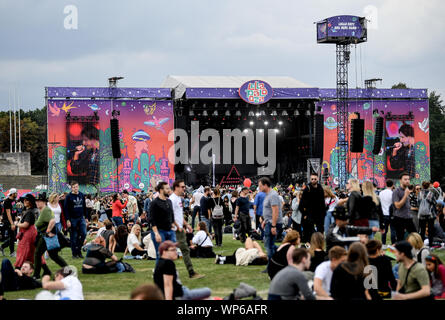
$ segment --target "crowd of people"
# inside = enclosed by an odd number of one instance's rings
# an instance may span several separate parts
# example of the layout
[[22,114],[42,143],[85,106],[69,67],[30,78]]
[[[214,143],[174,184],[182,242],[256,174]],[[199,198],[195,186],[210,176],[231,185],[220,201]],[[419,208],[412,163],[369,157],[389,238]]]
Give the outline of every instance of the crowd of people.
[[[70,299],[83,299],[82,285],[75,269],[67,264],[60,254],[61,248],[70,247],[72,259],[82,259],[81,273],[98,274],[135,271],[125,259],[155,260],[153,283],[136,288],[130,296],[135,299],[208,299],[211,295],[211,288],[189,289],[180,282],[175,261],[181,256],[190,279],[199,279],[205,276],[195,270],[192,258],[212,258],[216,264],[232,264],[237,266],[264,265],[270,281],[268,300],[302,299],[307,300],[342,300],[429,299],[445,297],[445,268],[436,252],[445,246],[444,195],[438,183],[424,182],[420,185],[410,185],[410,174],[402,173],[397,188],[392,180],[387,180],[385,189],[379,191],[371,181],[348,180],[346,190],[334,189],[319,183],[317,174],[311,175],[308,183],[287,188],[272,184],[267,177],[259,179],[256,187],[241,186],[230,188],[201,186],[195,190],[188,189],[183,180],[176,180],[171,186],[165,182],[159,182],[155,189],[146,193],[132,194],[126,190],[119,194],[96,197],[79,192],[79,183],[72,182],[70,193],[33,196],[29,194],[17,199],[17,190],[11,188],[2,204],[2,243],[0,252],[4,257],[6,248],[15,260],[14,266],[7,257],[2,262],[0,285],[0,298],[7,291],[34,289],[56,290],[56,294],[42,293],[39,298]],[[215,255],[214,248],[224,246],[224,233],[241,242],[240,247],[230,256]],[[60,266],[53,281],[47,263],[48,257]],[[115,253],[123,253],[120,260]]]

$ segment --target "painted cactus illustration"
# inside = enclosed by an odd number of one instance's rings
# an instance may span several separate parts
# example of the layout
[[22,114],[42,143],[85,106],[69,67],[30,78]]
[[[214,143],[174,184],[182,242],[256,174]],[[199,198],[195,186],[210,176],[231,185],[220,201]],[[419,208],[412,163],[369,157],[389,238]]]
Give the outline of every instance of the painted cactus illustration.
[[[133,187],[137,188],[141,182],[146,186],[150,186],[150,180],[152,176],[160,173],[161,162],[156,160],[155,154],[150,156],[146,153],[142,153],[139,159],[134,159],[132,169],[130,173],[130,182]],[[154,168],[151,167],[154,166]]]

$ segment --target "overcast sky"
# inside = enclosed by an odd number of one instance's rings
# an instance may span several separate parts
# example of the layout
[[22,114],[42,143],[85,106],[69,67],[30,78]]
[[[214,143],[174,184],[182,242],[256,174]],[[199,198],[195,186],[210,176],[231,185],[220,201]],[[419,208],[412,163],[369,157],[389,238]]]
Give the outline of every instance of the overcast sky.
[[[411,88],[424,88],[437,91],[445,98],[445,18],[445,0],[388,0],[384,1],[336,0],[273,0],[220,0],[156,1],[142,0],[120,1],[0,0],[0,110],[8,110],[8,89],[17,87],[24,110],[44,106],[44,86],[108,86],[107,78],[111,76],[125,76],[119,85],[123,87],[159,87],[167,75],[240,75],[291,76],[314,87],[335,88],[335,45],[316,45],[314,22],[330,16],[346,14],[365,16],[371,13],[372,21],[369,26],[367,43],[357,46],[357,62],[352,48],[350,71],[350,87],[356,87],[356,81],[378,77],[383,79],[382,87],[389,87],[395,83],[406,82]],[[68,5],[75,5],[78,11],[78,30],[64,29],[64,8]]]

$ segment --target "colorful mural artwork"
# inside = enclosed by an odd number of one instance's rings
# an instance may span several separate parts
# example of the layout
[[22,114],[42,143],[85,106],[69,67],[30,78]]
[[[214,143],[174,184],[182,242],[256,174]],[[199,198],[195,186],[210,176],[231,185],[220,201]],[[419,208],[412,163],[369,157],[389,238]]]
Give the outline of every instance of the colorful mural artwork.
[[99,132],[100,150],[99,181],[97,185],[87,184],[80,184],[81,192],[90,193],[104,193],[120,191],[124,189],[131,191],[147,191],[155,186],[157,182],[161,180],[172,183],[174,178],[174,165],[167,160],[168,149],[172,146],[173,142],[168,141],[168,132],[174,129],[173,112],[173,104],[171,100],[146,101],[142,100],[113,100],[113,109],[119,111],[120,145],[122,156],[118,162],[119,170],[116,170],[116,160],[112,155],[110,127],[111,109],[111,100],[48,100],[48,127],[49,191],[63,192],[69,190],[69,183],[67,179],[67,150],[66,115],[68,110],[71,117],[78,117],[93,116],[95,111],[99,118]]
[[[388,168],[392,168],[388,161],[390,151],[385,150],[393,147],[388,144],[388,139],[398,134],[399,125],[397,121],[386,121],[384,142],[378,155],[374,155],[372,151],[374,144],[374,118],[377,114],[386,115],[390,111],[393,116],[400,115],[407,115],[411,111],[415,119],[411,123],[414,130],[414,162],[415,172],[411,181],[416,184],[430,179],[430,159],[428,117],[428,99],[420,100],[370,100],[350,101],[349,105],[350,119],[354,116],[354,112],[360,112],[360,118],[365,119],[364,148],[364,153],[350,153],[350,177],[356,178],[361,182],[368,180],[375,182],[379,187],[384,188],[386,178],[391,178],[398,182],[398,178],[392,172],[388,175]],[[335,101],[323,101],[317,104],[322,107],[324,116],[324,153],[322,167],[328,169],[334,187],[338,184],[337,135],[337,107]],[[398,132],[392,135],[391,130]]]

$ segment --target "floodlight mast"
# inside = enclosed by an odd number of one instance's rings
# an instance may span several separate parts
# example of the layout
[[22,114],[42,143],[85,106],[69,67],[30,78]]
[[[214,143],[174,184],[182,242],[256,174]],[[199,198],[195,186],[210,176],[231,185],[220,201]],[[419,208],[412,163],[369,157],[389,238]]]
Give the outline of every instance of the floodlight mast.
[[349,138],[348,91],[348,67],[350,60],[350,45],[361,43],[367,41],[367,34],[366,19],[362,17],[350,16],[335,16],[323,20],[316,23],[317,29],[317,43],[327,43],[336,44],[336,84],[337,106],[337,144],[336,148],[337,152],[338,186],[342,189],[344,189],[349,176]]

